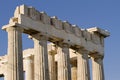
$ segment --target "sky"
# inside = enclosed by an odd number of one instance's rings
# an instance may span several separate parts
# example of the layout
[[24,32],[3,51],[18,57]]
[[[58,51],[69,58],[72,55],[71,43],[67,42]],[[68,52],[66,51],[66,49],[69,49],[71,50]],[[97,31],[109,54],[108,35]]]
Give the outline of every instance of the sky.
[[[105,51],[104,64],[105,80],[120,80],[120,57],[119,49],[120,51],[120,35],[119,37],[120,31],[120,0],[0,0],[0,55],[5,55],[7,52],[7,32],[6,32],[1,29],[3,25],[9,24],[8,23],[10,18],[13,17],[14,11],[17,5],[18,6],[24,4],[35,7],[36,9],[40,11],[44,11],[50,16],[56,16],[63,21],[66,20],[72,24],[76,24],[81,28],[85,28],[98,27],[109,31],[110,33],[110,37],[106,38],[105,41]],[[23,49],[31,48],[33,47],[33,43],[31,40],[27,39],[27,35],[23,35]]]

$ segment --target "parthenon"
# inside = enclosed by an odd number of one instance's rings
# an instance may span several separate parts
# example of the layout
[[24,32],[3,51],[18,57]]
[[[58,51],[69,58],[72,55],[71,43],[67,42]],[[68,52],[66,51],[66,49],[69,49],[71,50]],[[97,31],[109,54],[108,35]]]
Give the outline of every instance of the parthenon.
[[[104,75],[104,68],[103,64],[104,52],[104,38],[108,37],[111,34],[106,30],[104,30],[97,27],[90,28],[86,29],[82,29],[76,25],[73,25],[66,21],[62,21],[55,16],[53,17],[48,16],[45,12],[41,12],[32,7],[24,5],[19,5],[21,6],[17,6],[13,17],[11,18],[10,19],[8,24],[3,26],[2,29],[6,31],[8,34],[8,48],[7,53],[5,56],[1,56],[0,59],[0,76],[4,76],[4,80],[91,80],[91,76],[90,73],[92,73],[92,80],[105,80]],[[25,50],[22,49],[22,33],[27,34],[29,39],[32,39],[34,43],[34,48],[30,48]],[[90,64],[89,62],[90,59],[93,62]],[[90,71],[90,65],[91,65],[92,65],[92,69]]]

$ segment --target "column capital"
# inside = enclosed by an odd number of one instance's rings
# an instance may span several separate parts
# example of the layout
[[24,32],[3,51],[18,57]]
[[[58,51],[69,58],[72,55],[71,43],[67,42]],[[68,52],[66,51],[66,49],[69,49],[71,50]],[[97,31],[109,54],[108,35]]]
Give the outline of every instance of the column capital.
[[25,60],[31,60],[32,59],[32,55],[24,57]]
[[67,48],[71,46],[67,43],[62,42],[58,42],[58,45],[61,47],[67,47]]
[[104,56],[95,54],[91,54],[91,56],[90,54],[91,58],[95,60],[95,61],[98,60],[103,60]]
[[80,48],[81,49],[77,49],[77,54],[80,54],[84,57],[82,58],[88,59],[88,57],[89,51],[88,51],[84,49]]
[[103,62],[103,57],[102,56],[98,56],[96,57],[92,57],[92,60],[99,64],[102,64]]
[[11,27],[7,27],[6,30],[7,32],[15,30],[22,32],[25,30],[21,27],[13,26]]
[[80,48],[76,50],[81,54],[88,54],[90,52],[82,48]]

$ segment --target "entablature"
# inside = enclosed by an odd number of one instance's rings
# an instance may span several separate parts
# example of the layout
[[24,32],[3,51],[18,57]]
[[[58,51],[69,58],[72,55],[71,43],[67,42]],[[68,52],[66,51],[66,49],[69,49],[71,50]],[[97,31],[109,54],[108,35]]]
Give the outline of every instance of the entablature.
[[[41,12],[32,7],[29,7],[25,5],[21,5],[16,8],[14,15],[14,17],[10,19],[9,24],[2,27],[4,28],[1,29],[6,30],[6,28],[11,26],[14,27],[20,27],[24,29],[24,31],[23,32],[30,35],[37,34],[39,34],[38,33],[48,37],[48,40],[55,43],[58,42],[66,43],[70,45],[71,48],[77,48],[82,47],[90,52],[94,52],[94,51],[101,55],[104,55],[104,38],[108,36],[109,36],[109,32],[105,30],[98,28],[94,27],[96,28],[84,29],[82,29],[79,27],[75,25],[73,25],[66,21],[62,21],[60,20],[56,17],[52,17],[48,16],[45,12]],[[100,33],[98,34],[96,36],[96,33]]]

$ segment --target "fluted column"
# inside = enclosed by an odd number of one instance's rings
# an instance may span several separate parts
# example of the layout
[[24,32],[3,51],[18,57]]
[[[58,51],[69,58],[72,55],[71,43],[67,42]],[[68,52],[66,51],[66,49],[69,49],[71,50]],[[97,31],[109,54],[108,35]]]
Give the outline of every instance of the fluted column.
[[75,60],[71,62],[71,72],[72,80],[77,80],[77,64],[76,60]]
[[48,58],[49,70],[49,72],[50,80],[56,80],[56,75],[55,62],[55,55],[56,53],[51,51],[50,53],[49,51]]
[[[8,80],[7,76],[8,78],[7,73],[8,75],[7,66],[8,65],[7,62],[5,63],[4,64],[4,70],[3,68],[4,72],[3,70],[4,74],[4,80]],[[7,58],[7,57],[6,56],[6,58]]]
[[25,75],[25,80],[34,80],[34,74],[33,70],[34,72],[33,65],[33,61],[31,57],[32,56],[29,56],[25,57],[25,61],[24,59],[25,63],[25,71],[26,77]]
[[22,29],[19,27],[15,27],[17,26],[13,27],[9,27],[5,30],[8,32],[8,59],[7,57],[8,61],[7,70],[8,74],[7,72],[7,78],[10,80],[23,80],[23,63],[22,48]]
[[[6,77],[8,77],[7,74],[8,74],[6,69],[8,68],[5,68],[4,76],[4,80],[10,80]],[[5,66],[6,66],[6,65],[5,64]]]
[[90,80],[89,66],[88,61],[88,55],[87,51],[81,50],[79,50],[77,54],[77,80]]
[[61,44],[59,48],[58,49],[58,53],[57,51],[58,55],[58,80],[71,80],[71,72],[70,63],[69,50],[69,46],[66,44]]
[[103,58],[101,57],[92,57],[92,66],[93,76],[93,80],[104,80],[104,76],[103,63]]
[[47,45],[47,38],[44,36],[35,35],[33,39],[34,43],[34,80],[49,80],[49,73],[48,64],[48,60]]
[[[4,75],[4,80],[9,80],[7,79],[7,75],[6,74]],[[7,73],[7,72],[6,72]]]

